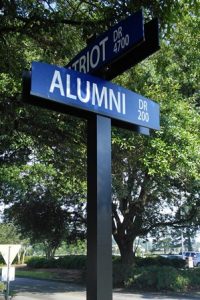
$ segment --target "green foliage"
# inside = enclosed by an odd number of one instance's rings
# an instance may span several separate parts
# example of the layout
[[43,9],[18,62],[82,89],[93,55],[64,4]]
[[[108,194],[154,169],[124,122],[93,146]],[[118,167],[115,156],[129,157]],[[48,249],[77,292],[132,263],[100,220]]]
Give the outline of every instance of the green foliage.
[[131,278],[133,270],[134,267],[131,265],[120,263],[118,262],[113,264],[113,286],[116,287],[124,287],[124,283],[128,281]]
[[51,252],[49,253],[47,252],[53,250],[59,246],[60,242],[64,237],[65,231],[64,223],[67,216],[65,210],[62,210],[59,204],[52,199],[51,200],[51,195],[46,195],[46,197],[39,197],[38,195],[32,194],[32,201],[28,202],[17,203],[13,206],[10,218],[15,221],[15,223],[20,225],[21,231],[23,235],[27,237],[31,236],[32,242],[39,241],[43,242],[46,247],[46,251],[51,257]]
[[6,288],[4,283],[2,282],[0,282],[0,291],[1,293],[4,292],[5,288]]
[[136,258],[135,262],[138,267],[149,266],[154,266],[152,265],[161,266],[171,266],[175,268],[181,268],[185,267],[186,263],[185,260],[179,259],[178,258],[170,259],[164,257],[158,256],[154,257],[140,258]]
[[127,131],[114,129],[112,146],[113,152],[113,213],[114,237],[119,247],[124,260],[129,259],[133,253],[127,254],[127,250],[130,240],[134,240],[136,236],[146,236],[147,232],[157,233],[160,228],[166,228],[166,226],[199,224],[198,217],[200,179],[199,175],[200,163],[199,151],[200,145],[200,118],[198,110],[199,96],[199,67],[198,63],[200,56],[199,40],[194,39],[196,28],[200,24],[196,9],[199,4],[192,8],[187,1],[179,1],[176,8],[176,12],[179,18],[172,18],[171,29],[162,32],[161,50],[152,57],[146,60],[128,72],[125,76],[121,76],[117,81],[128,88],[159,102],[161,110],[161,130],[152,134],[152,137],[137,136]]
[[199,290],[200,286],[200,269],[198,268],[194,269],[190,269],[186,271],[185,269],[182,273],[184,275],[182,276],[188,277],[189,283],[189,287],[193,288],[191,287],[198,288]]
[[115,286],[124,286],[128,288],[133,288],[138,290],[159,291],[170,291],[183,292],[188,291],[192,289],[199,289],[200,285],[200,269],[178,269],[171,266],[166,266],[152,265],[140,267],[123,265],[117,264],[119,265],[114,266],[113,279]]
[[54,258],[48,259],[44,257],[34,257],[30,258],[27,258],[27,266],[31,268],[55,268],[56,266],[56,260]]
[[[114,286],[124,286],[124,285],[128,286],[132,284],[133,281],[135,285],[135,280],[138,276],[142,276],[144,270],[148,269],[148,270],[153,268],[153,271],[155,268],[155,272],[160,269],[158,268],[163,268],[163,270],[167,269],[168,267],[173,269],[173,270],[177,269],[181,269],[185,267],[185,261],[183,260],[175,259],[171,260],[163,257],[157,256],[155,257],[149,257],[145,258],[137,257],[134,258],[134,263],[132,264],[125,264],[122,262],[120,257],[113,257],[113,282]],[[135,287],[139,288],[139,281]],[[142,285],[141,288],[143,287]]]
[[57,277],[56,275],[51,273],[47,271],[38,271],[34,270],[36,269],[32,270],[16,269],[16,277],[31,278],[38,279],[42,280],[40,279],[49,280],[53,280],[58,279],[55,277]]
[[22,240],[18,232],[16,227],[11,223],[0,223],[0,244],[20,244]]
[[63,255],[63,253],[66,253],[68,255],[86,255],[87,249],[86,240],[77,240],[75,243],[67,244],[66,243],[64,247],[63,247],[61,255],[57,250],[56,254],[59,256]]
[[139,289],[146,290],[163,291],[161,290],[178,291],[184,291],[186,290],[188,286],[189,280],[183,276],[181,274],[178,270],[172,267],[166,266],[161,267],[157,266],[151,266],[143,268],[145,267],[139,269],[133,270],[133,273],[129,279],[125,282],[125,286],[128,287],[133,287]]
[[85,270],[86,268],[86,263],[87,257],[84,255],[73,255],[71,256],[66,256],[58,259],[58,264],[60,267],[64,267],[70,269],[81,269]]
[[28,259],[27,262],[27,266],[31,268],[57,268],[76,269],[85,269],[86,267],[86,256],[82,255],[72,255],[68,256],[60,257],[56,258],[48,259],[41,257],[33,257]]

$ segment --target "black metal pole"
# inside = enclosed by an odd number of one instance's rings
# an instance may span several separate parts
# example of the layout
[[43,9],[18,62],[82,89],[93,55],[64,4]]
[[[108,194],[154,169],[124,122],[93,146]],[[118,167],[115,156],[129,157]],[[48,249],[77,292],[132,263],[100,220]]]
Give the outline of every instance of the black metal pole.
[[112,229],[111,214],[112,210],[111,201],[111,119],[97,115],[94,116],[94,117],[88,120],[88,188],[87,211],[87,255],[88,259],[87,272],[87,300],[112,300]]

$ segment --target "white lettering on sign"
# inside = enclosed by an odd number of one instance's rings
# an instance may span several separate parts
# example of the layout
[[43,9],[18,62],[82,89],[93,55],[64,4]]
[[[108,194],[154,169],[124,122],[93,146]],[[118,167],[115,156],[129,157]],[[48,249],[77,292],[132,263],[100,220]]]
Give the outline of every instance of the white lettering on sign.
[[123,29],[122,26],[119,26],[115,31],[114,29],[113,36],[113,41],[114,43],[113,52],[117,53],[124,49],[125,48],[129,45],[129,36],[127,33],[124,37],[123,33]]
[[148,105],[147,101],[142,99],[139,99],[138,112],[139,113],[138,116],[138,120],[140,120],[148,123],[149,121]]
[[[71,81],[71,78],[69,74],[67,74],[66,77],[66,97],[69,98],[76,100],[77,98],[77,96],[72,94],[71,91],[71,83],[70,85]],[[50,92],[54,93],[53,92],[54,90],[53,88],[52,92],[50,87]],[[65,96],[64,94],[63,96]]]
[[[91,82],[87,80],[85,81],[78,77],[76,78],[76,82],[71,83],[71,75],[66,73],[66,82],[63,82],[60,72],[61,71],[55,70],[52,79],[49,90],[50,93],[59,92],[60,95],[74,100],[78,100],[81,102],[86,104],[89,103],[92,105],[112,111],[115,109],[118,113],[122,114],[126,114],[126,94],[119,91],[115,91],[111,88],[104,86],[99,87],[96,83]],[[64,87],[66,84],[66,93]],[[73,92],[72,89],[72,84],[73,86]]]
[[54,73],[54,74],[50,88],[50,92],[52,92],[53,91],[55,87],[59,89],[60,91],[60,93],[63,97],[64,95],[64,90],[61,78],[60,72],[56,70]]
[[88,81],[86,81],[86,87],[84,92],[82,89],[82,83],[80,78],[77,78],[77,94],[78,98],[81,102],[85,103],[89,102],[90,98],[90,82]]
[[107,88],[105,87],[104,86],[100,92],[99,92],[97,84],[93,83],[92,98],[92,104],[95,105],[96,105],[96,101],[97,102],[97,106],[101,107],[102,105],[103,107],[103,103],[104,101],[104,106],[107,110],[108,108],[108,99]]
[[116,42],[119,38],[120,40],[123,35],[122,32],[122,28],[120,25],[117,30],[114,30],[113,35],[113,41]]
[[74,62],[70,68],[69,66],[70,70],[72,68],[74,70],[85,73],[89,73],[90,71],[91,70],[97,67],[100,62],[104,62],[106,58],[106,50],[105,52],[106,47],[106,43],[108,40],[108,36],[105,37],[105,38],[101,40],[98,44],[94,45],[91,49],[86,52],[86,55],[82,55],[79,59]]

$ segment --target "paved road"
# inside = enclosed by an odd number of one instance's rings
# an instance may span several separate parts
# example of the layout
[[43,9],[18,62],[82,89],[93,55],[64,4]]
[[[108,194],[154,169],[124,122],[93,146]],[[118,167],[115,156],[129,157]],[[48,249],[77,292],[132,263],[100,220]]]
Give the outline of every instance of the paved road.
[[[64,283],[52,281],[45,281],[21,278],[17,278],[15,281],[11,282],[11,290],[16,292],[16,297],[15,295],[14,300],[71,300],[86,300],[86,292],[84,286],[77,285],[69,283]],[[164,295],[156,293],[138,293],[124,292],[120,290],[115,290],[113,293],[113,300],[149,300],[153,299],[162,300],[195,300],[200,299],[200,295],[185,295],[181,296],[181,295],[176,296],[170,295]]]

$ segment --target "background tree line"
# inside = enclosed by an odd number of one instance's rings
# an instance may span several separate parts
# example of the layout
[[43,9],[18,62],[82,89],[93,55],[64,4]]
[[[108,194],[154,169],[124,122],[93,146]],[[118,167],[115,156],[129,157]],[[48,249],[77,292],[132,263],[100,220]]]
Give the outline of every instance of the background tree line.
[[0,4],[0,110],[1,114],[0,175],[0,200],[6,207],[4,214],[4,221],[11,222],[15,225],[24,238],[29,237],[31,242],[43,242],[48,256],[52,256],[63,240],[69,242],[86,237],[86,163],[87,124],[84,120],[24,104],[21,99],[21,83],[22,71],[29,68],[33,60],[42,61],[63,66],[86,45],[87,39],[95,32],[99,34],[122,19],[143,7],[145,22],[155,16],[160,18],[160,28],[161,50],[114,80],[118,84],[157,101],[161,107],[161,131],[152,133],[150,138],[128,131],[113,127],[112,136],[112,162],[113,236],[119,248],[123,262],[129,262],[134,258],[133,243],[136,237],[165,231],[166,225],[175,228],[182,226],[199,227],[199,168],[200,164],[199,151],[199,127],[200,123],[199,110],[200,101],[199,92],[199,67],[200,49],[198,34],[199,22],[198,13],[200,5],[197,1],[144,1],[69,1],[3,0]]

